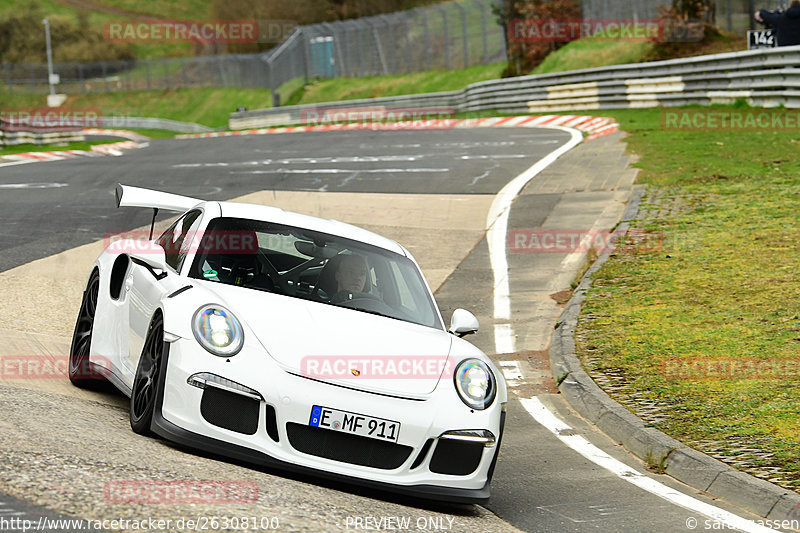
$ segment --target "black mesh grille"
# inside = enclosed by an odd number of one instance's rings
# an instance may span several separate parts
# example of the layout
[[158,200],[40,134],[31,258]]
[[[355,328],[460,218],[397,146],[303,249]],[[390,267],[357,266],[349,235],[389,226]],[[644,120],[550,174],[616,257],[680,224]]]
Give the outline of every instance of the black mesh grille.
[[279,437],[278,431],[276,412],[274,407],[268,404],[266,406],[266,430],[271,439],[278,443]]
[[428,453],[433,442],[433,439],[428,439],[423,446],[420,452],[412,465],[410,469],[412,470],[420,466],[424,460]]
[[241,395],[212,387],[205,387],[201,401],[201,413],[204,419],[214,425],[233,431],[250,435],[255,434],[258,428],[259,402]]
[[430,463],[430,470],[435,473],[451,475],[468,475],[474,472],[479,466],[484,448],[484,444],[480,442],[473,442],[450,439],[439,439],[436,445],[433,456]]
[[289,422],[287,426],[287,433],[289,441],[293,448],[301,452],[316,456],[352,464],[387,470],[400,467],[409,457],[413,449],[408,446],[350,434]]

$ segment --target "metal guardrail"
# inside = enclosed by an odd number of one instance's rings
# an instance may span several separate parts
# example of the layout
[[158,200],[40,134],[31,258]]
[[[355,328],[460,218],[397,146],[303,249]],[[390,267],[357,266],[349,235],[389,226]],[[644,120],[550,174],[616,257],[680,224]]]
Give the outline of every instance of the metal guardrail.
[[732,103],[741,97],[755,107],[775,107],[800,108],[800,46],[710,55],[679,59],[596,68],[557,73],[478,82],[461,91],[356,100],[250,111],[230,114],[229,129],[250,129],[311,122],[310,117],[319,119],[321,110],[371,108],[388,110],[445,106],[457,112],[491,110],[510,112],[537,112],[669,106],[696,104]]
[[84,135],[79,131],[42,132],[16,131],[4,131],[0,130],[0,147],[5,146],[13,146],[23,144],[45,145],[46,144],[65,144],[73,142],[80,142],[85,140]]
[[178,132],[181,133],[202,133],[214,131],[213,129],[206,126],[194,123],[176,121],[168,119],[145,117],[111,116],[102,117],[102,127],[120,129],[126,128],[141,129],[154,129]]
[[[80,142],[85,140],[84,124],[79,123],[50,127],[33,127],[27,128],[0,118],[0,146],[10,146],[22,144],[33,144],[37,145],[54,144],[65,144],[73,142]],[[175,121],[166,119],[145,117],[109,116],[102,119],[102,128],[110,130],[129,129],[157,129],[185,133],[205,133],[215,131],[210,128],[199,124]]]

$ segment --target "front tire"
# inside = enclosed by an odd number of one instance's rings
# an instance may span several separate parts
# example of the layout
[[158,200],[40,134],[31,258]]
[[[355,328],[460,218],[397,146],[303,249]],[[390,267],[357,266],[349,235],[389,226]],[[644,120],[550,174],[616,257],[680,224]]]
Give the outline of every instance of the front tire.
[[137,368],[131,393],[130,410],[130,422],[132,430],[136,433],[150,436],[154,433],[150,430],[155,407],[160,378],[164,344],[163,335],[163,318],[159,311],[152,319]]
[[102,375],[95,371],[89,359],[93,330],[94,321],[98,302],[100,280],[98,270],[93,270],[84,292],[74,331],[70,350],[68,376],[73,385],[82,388],[94,388],[103,379]]

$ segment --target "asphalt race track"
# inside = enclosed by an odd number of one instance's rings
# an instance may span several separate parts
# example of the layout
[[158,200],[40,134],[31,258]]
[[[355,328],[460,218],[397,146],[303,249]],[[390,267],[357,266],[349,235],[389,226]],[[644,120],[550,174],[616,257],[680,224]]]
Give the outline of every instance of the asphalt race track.
[[[587,441],[640,474],[661,483],[665,492],[682,493],[748,518],[753,517],[655,473],[574,414],[556,393],[544,350],[560,307],[550,295],[568,287],[583,260],[568,253],[508,255],[515,352],[498,354],[492,310],[493,280],[485,229],[487,214],[495,196],[507,183],[570,139],[566,131],[530,128],[425,131],[300,133],[184,140],[160,140],[118,157],[82,158],[0,167],[0,308],[11,331],[0,355],[65,354],[88,268],[108,235],[149,225],[149,210],[115,209],[113,191],[117,182],[209,199],[247,199],[352,222],[396,239],[413,251],[427,275],[446,320],[457,306],[475,312],[482,330],[470,340],[506,367],[511,390],[507,424],[489,503],[485,507],[445,505],[402,498],[318,479],[267,471],[186,450],[130,432],[126,398],[112,392],[80,392],[61,379],[0,381],[0,494],[0,518],[74,517],[82,519],[236,517],[252,516],[276,518],[283,531],[338,531],[359,529],[355,518],[408,517],[408,530],[589,532],[690,531],[693,523],[701,531],[706,517],[644,490],[576,452],[531,416],[522,400],[535,398]],[[605,175],[598,168],[539,174],[512,205],[508,230],[540,228],[573,230],[613,227],[631,193],[633,175]],[[117,480],[231,480],[258,484],[258,501],[217,504],[125,504],[109,501],[107,486]],[[592,161],[593,143],[620,143],[616,138],[602,138],[572,149]]]

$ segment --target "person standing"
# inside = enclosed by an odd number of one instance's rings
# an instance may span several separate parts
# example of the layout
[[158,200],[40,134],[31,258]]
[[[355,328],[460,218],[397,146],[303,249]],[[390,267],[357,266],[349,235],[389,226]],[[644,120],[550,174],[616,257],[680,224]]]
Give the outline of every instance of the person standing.
[[788,9],[784,12],[772,12],[765,9],[756,12],[754,15],[755,20],[759,22],[767,25],[776,32],[778,46],[788,46],[800,44],[800,0],[793,0]]

